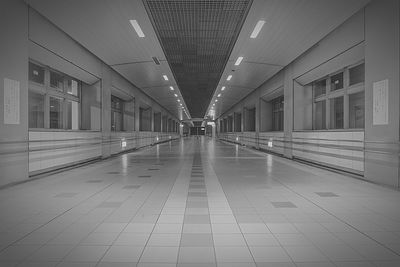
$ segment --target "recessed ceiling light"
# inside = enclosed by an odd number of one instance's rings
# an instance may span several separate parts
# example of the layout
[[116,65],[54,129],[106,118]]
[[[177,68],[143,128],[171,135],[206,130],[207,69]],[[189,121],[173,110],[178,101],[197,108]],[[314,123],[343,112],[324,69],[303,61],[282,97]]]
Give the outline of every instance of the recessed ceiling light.
[[218,99],[215,99],[215,102],[218,102]]
[[263,20],[259,20],[256,25],[253,31],[250,36],[250,38],[254,38],[253,39],[257,37],[262,28],[265,23],[265,21]]
[[221,89],[221,91],[224,91],[225,90],[225,86],[224,85]]
[[171,86],[169,87],[172,92],[174,90],[173,86]]
[[215,104],[214,102],[212,106],[215,106]]
[[176,94],[173,95],[176,97],[178,97],[178,95]]
[[242,55],[241,57],[238,57],[234,65],[238,66],[241,62],[243,59]]
[[221,93],[216,96],[218,97],[222,96],[221,95]]
[[180,102],[180,99],[177,99],[178,102]]
[[141,38],[145,37],[145,36],[140,26],[137,21],[138,20],[130,20],[131,25],[132,25],[136,32],[139,37]]
[[230,81],[232,77],[232,75],[230,75],[227,77],[227,81]]
[[167,76],[168,75],[163,75],[164,80],[167,81],[169,80]]

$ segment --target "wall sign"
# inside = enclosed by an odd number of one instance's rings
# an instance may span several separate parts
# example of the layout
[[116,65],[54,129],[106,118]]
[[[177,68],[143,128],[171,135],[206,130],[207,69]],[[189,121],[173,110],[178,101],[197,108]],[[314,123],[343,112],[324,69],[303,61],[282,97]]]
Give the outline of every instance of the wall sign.
[[5,77],[4,82],[4,124],[20,124],[20,85],[19,81],[12,80]]
[[373,125],[387,125],[388,123],[389,111],[388,107],[389,101],[388,82],[388,78],[384,80],[379,81],[373,83]]

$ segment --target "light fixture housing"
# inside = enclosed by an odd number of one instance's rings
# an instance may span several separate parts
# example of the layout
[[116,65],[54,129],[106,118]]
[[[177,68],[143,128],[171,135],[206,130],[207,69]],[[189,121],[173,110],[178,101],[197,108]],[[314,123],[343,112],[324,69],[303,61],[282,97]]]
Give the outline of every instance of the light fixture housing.
[[140,38],[144,38],[145,36],[139,24],[138,24],[137,20],[130,20],[130,22],[132,26],[135,30],[137,34]]
[[167,81],[169,80],[167,75],[163,75],[164,80]]
[[230,81],[232,77],[232,75],[230,75],[227,77],[227,81]]
[[238,57],[234,65],[239,66],[237,65],[241,65],[240,64],[243,59],[243,57],[241,56],[239,57]]
[[253,38],[257,38],[258,35],[262,28],[265,23],[265,20],[259,20],[257,23],[250,36],[250,38],[255,39]]

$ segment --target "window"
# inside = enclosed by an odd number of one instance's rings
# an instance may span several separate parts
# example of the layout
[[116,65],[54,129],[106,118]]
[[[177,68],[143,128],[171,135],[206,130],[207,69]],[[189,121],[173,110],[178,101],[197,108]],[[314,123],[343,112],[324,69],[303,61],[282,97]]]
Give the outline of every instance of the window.
[[314,103],[314,117],[315,115],[314,122],[314,129],[317,130],[326,129],[326,101],[319,101]]
[[344,115],[343,96],[331,99],[330,100],[330,128],[333,129],[343,129],[344,127]]
[[314,95],[314,97],[319,97],[317,96],[325,95],[326,91],[326,79],[318,81],[317,81],[313,83]]
[[357,93],[349,95],[349,127],[352,128],[364,128],[364,91]]
[[44,68],[31,62],[29,62],[29,80],[36,83],[40,84],[44,84],[45,71]]
[[112,95],[111,98],[111,130],[114,131],[122,131],[123,127],[122,128],[123,124],[123,100],[117,97]]
[[363,83],[365,78],[365,64],[363,63],[356,66],[355,67],[349,68],[349,85],[351,86],[356,84]]
[[272,107],[272,131],[282,131],[283,129],[283,115],[284,101],[284,97],[282,96],[271,101]]
[[29,128],[44,128],[44,115],[45,97],[43,94],[35,92],[30,90],[29,93]]
[[57,89],[61,91],[63,91],[63,87],[64,79],[63,75],[53,71],[50,71],[50,86],[53,88]]
[[[303,90],[310,90],[306,88],[312,88],[312,119],[312,129],[316,130],[331,129],[343,129],[364,128],[364,78],[364,63],[359,63],[355,65],[345,68],[339,72],[329,75],[323,79],[315,81],[303,87]],[[311,93],[304,91],[297,102],[299,105],[296,110],[302,111],[308,118],[307,111]],[[302,96],[307,99],[303,100]]]
[[331,79],[330,89],[331,91],[340,90],[338,89],[343,89],[343,72],[341,72],[337,74],[331,76],[330,81]]
[[49,112],[50,124],[50,128],[55,129],[62,129],[63,127],[63,122],[62,99],[57,97],[50,97],[50,107]]
[[80,130],[80,105],[81,101],[80,96],[81,82],[59,72],[40,65],[37,63],[29,62],[29,121],[29,128],[36,128],[65,129]]
[[79,86],[78,88],[79,83],[78,81],[71,78],[67,78],[67,85],[66,92],[69,94],[76,96],[78,96],[78,92]]
[[78,130],[79,128],[79,104],[77,101],[67,100],[67,129]]

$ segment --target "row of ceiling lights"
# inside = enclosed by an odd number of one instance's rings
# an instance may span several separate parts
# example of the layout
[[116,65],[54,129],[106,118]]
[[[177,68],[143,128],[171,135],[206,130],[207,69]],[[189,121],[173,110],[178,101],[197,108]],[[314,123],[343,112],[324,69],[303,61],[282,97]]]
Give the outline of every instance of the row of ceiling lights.
[[[144,33],[141,28],[137,21],[138,20],[130,20],[130,22],[132,26],[136,32],[137,34],[140,38],[144,38],[145,37]],[[189,119],[189,116],[185,108],[181,102],[181,101],[176,93],[174,93],[174,96],[178,98],[177,101],[178,102],[181,109],[185,112],[187,118],[188,117]],[[167,75],[163,74],[163,79],[166,81],[170,80],[169,79]],[[174,90],[173,86],[169,86],[170,90],[173,91],[175,91]]]
[[[252,39],[258,38],[257,37],[260,32],[262,28],[265,23],[265,20],[259,20],[255,26],[250,36],[251,40]],[[239,56],[235,62],[234,64],[235,66],[239,66],[244,58],[243,56]],[[209,114],[215,114],[215,112],[213,109],[218,101],[218,99],[215,99],[214,102],[216,103],[213,103],[210,111]],[[217,98],[220,98],[222,95],[222,91],[224,91],[226,87],[222,85],[221,89],[221,93],[217,94]],[[230,81],[232,79],[233,75],[231,74],[229,74],[226,79],[228,81]]]

